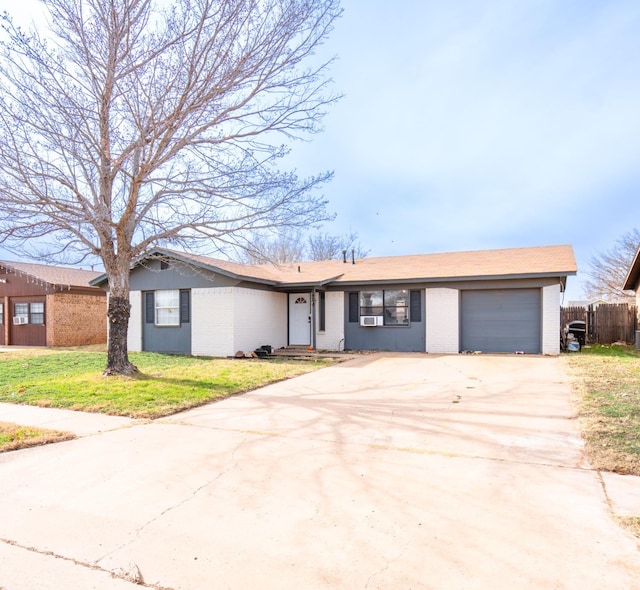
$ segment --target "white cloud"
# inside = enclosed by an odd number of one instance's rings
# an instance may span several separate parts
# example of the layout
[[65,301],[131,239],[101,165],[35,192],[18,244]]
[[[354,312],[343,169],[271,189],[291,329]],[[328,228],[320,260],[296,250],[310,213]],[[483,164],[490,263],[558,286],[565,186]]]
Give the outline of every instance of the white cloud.
[[[326,131],[308,144],[296,144],[290,160],[305,174],[334,168],[337,177],[324,191],[339,217],[332,229],[359,231],[363,245],[381,254],[574,242],[580,265],[584,267],[591,255],[640,222],[640,34],[640,5],[637,1],[545,0],[450,0],[407,0],[392,3],[385,0],[344,0],[345,15],[322,50],[324,55],[339,54],[334,73],[336,89],[347,95],[326,118]],[[7,0],[0,0],[11,12],[16,10]],[[37,4],[31,0],[22,0],[20,7]]]

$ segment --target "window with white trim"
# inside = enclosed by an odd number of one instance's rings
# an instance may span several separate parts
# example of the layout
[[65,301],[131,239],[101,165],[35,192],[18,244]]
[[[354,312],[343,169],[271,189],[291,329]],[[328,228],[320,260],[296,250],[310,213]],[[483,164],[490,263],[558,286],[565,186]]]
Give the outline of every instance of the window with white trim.
[[145,323],[163,327],[178,327],[184,324],[190,324],[190,290],[184,289],[182,290],[167,290],[149,291],[144,293],[144,303]]
[[157,290],[155,293],[155,324],[159,326],[180,326],[180,290]]
[[24,324],[28,323],[28,319],[29,303],[14,303],[14,324]]
[[44,310],[44,302],[35,302],[29,304],[29,324],[35,324],[42,325],[45,323]]

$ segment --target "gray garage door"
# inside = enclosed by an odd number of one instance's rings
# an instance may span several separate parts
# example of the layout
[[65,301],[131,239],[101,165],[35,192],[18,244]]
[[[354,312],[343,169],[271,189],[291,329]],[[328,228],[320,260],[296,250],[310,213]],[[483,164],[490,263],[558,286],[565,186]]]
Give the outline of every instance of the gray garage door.
[[461,312],[461,349],[488,352],[509,352],[522,351],[526,353],[541,353],[541,289],[507,289],[505,290],[471,290],[462,292]]

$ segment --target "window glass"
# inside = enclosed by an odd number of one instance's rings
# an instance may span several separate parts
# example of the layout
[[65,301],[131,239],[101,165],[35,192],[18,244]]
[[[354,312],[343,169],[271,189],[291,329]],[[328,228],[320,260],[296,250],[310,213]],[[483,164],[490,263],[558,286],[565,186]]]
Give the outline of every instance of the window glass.
[[179,307],[179,290],[160,290],[155,292],[156,325],[167,326],[176,326],[180,324]]
[[14,316],[19,317],[28,317],[28,304],[26,303],[15,303],[14,306]]
[[359,295],[359,310],[360,316],[383,316],[385,326],[408,326],[410,313],[410,291],[407,289],[391,289],[382,291],[362,291]]
[[0,325],[4,324],[4,304],[0,303]]
[[44,302],[39,302],[37,303],[30,303],[30,317],[29,324],[44,324]]
[[409,307],[385,307],[384,324],[387,325],[409,325]]
[[360,316],[379,315],[383,315],[383,291],[362,291],[360,294]]
[[409,291],[406,289],[399,290],[385,290],[384,295],[384,321],[385,325],[409,325]]
[[405,289],[400,290],[384,290],[384,302],[385,306],[408,306],[409,291]]
[[13,317],[14,315],[13,324],[15,325],[26,324],[28,321],[28,313],[29,305],[26,303],[15,303],[13,308],[14,310]]

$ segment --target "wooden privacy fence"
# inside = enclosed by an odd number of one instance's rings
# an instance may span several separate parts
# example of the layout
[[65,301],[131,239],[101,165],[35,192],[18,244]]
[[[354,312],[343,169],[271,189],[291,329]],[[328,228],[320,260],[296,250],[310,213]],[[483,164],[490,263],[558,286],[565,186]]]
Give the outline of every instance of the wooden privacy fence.
[[561,330],[571,321],[577,320],[586,321],[586,334],[588,342],[604,344],[609,344],[617,342],[635,343],[635,332],[638,328],[637,315],[637,309],[635,305],[623,304],[600,304],[596,306],[582,307],[561,307]]

